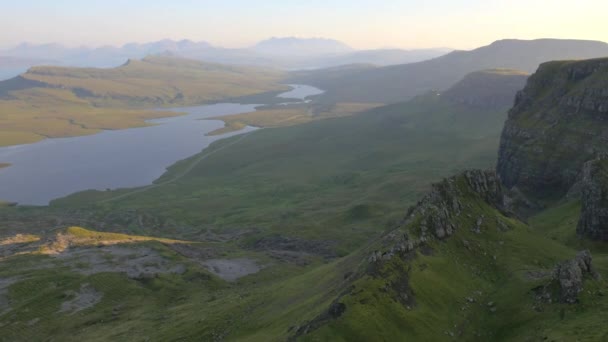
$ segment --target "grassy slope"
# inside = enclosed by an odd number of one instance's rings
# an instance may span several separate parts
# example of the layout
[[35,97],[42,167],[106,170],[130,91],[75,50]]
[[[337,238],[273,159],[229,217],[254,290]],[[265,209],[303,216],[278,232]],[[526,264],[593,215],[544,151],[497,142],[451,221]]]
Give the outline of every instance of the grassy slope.
[[319,120],[346,116],[365,111],[375,107],[379,107],[381,104],[365,103],[340,103],[324,108],[316,108],[310,105],[299,105],[272,107],[265,109],[261,108],[254,112],[224,116],[213,118],[224,121],[225,127],[221,128],[210,133],[210,135],[216,135],[239,130],[247,125],[264,128],[289,126]]
[[[342,252],[349,251],[367,239],[369,234],[383,230],[387,223],[400,218],[402,210],[427,190],[430,182],[470,167],[486,168],[493,165],[504,113],[473,111],[446,103],[433,95],[410,103],[397,105],[346,118],[330,119],[292,127],[257,131],[219,153],[211,155],[178,181],[114,200],[118,196],[129,193],[130,189],[105,192],[84,192],[53,202],[55,208],[93,205],[93,210],[105,213],[127,211],[134,208],[161,217],[169,217],[184,226],[219,229],[254,227],[261,229],[262,235],[278,234],[337,241]],[[198,155],[173,165],[158,183],[190,167],[191,161],[198,160]],[[205,154],[241,138],[233,138],[213,145]],[[349,229],[348,239],[344,238],[342,229]]]
[[145,120],[165,116],[178,115],[176,113],[153,111],[146,108],[193,105],[260,93],[282,90],[286,88],[279,84],[281,73],[272,70],[225,66],[173,58],[152,57],[139,61],[132,61],[120,67],[109,69],[46,67],[34,67],[17,79],[0,83],[0,119],[3,123],[0,127],[0,146],[30,143],[49,137],[61,137],[93,134],[103,129],[116,129],[145,126]]
[[12,99],[0,100],[0,119],[4,122],[0,128],[0,146],[30,143],[47,138],[66,137],[93,134],[105,129],[117,129],[146,126],[145,120],[155,118],[177,115],[179,114],[166,111],[102,108],[93,106],[87,101],[76,96],[72,92],[63,89],[33,88],[14,92]]
[[[183,339],[212,340],[222,336],[243,334],[251,338],[254,331],[259,335],[253,340],[265,340],[285,334],[289,324],[327,300],[327,293],[341,285],[341,275],[335,269],[343,263],[304,268],[273,262],[259,273],[245,278],[236,283],[227,283],[213,276],[193,260],[175,252],[169,245],[187,242],[91,231],[81,228],[70,228],[61,233],[72,238],[72,248],[78,245],[77,251],[93,251],[103,245],[118,245],[128,248],[148,248],[153,253],[158,253],[171,264],[185,265],[185,272],[177,274],[160,274],[154,277],[130,278],[119,272],[105,272],[88,275],[79,273],[78,268],[87,269],[86,261],[74,260],[76,267],[68,267],[70,258],[67,250],[61,250],[59,258],[33,252],[3,258],[0,268],[2,279],[15,281],[5,288],[0,282],[0,308],[5,309],[7,303],[11,309],[0,313],[0,329],[7,340],[36,340],[50,336],[59,340],[72,341],[85,340],[100,341],[115,340],[126,341],[135,339],[170,340]],[[100,302],[78,313],[60,312],[62,303],[73,298],[72,294],[84,284],[88,284],[103,295]],[[40,241],[40,237],[34,235],[27,241],[21,237],[19,243],[25,246]],[[289,305],[290,312],[283,311]],[[42,235],[42,241],[49,237]]]
[[229,98],[285,89],[287,87],[278,85],[282,73],[275,70],[206,63],[192,60],[169,57],[148,57],[141,60],[131,60],[122,66],[111,69],[44,67],[33,67],[21,77],[53,86],[60,86],[70,89],[75,89],[83,97],[88,98],[94,105],[145,106],[197,104]]
[[[368,245],[345,257],[323,265],[315,264],[303,268],[284,264],[277,264],[231,285],[211,276],[205,270],[157,242],[139,242],[139,238],[73,229],[67,232],[81,238],[94,237],[95,243],[127,239],[134,247],[143,243],[173,262],[187,264],[186,273],[179,275],[160,275],[152,279],[131,279],[120,273],[101,273],[87,276],[76,273],[64,267],[26,271],[33,266],[44,264],[50,257],[35,255],[24,255],[5,260],[0,266],[0,273],[4,278],[25,277],[8,288],[8,296],[13,310],[0,317],[0,330],[7,339],[37,339],[45,335],[68,341],[87,340],[112,340],[125,341],[139,338],[157,340],[201,339],[208,340],[220,338],[243,341],[281,341],[293,336],[298,328],[318,316],[337,296],[348,307],[342,316],[300,338],[305,341],[356,341],[411,340],[421,341],[478,340],[534,341],[546,339],[557,341],[602,341],[607,335],[602,314],[608,307],[608,298],[598,295],[606,289],[606,282],[588,280],[578,305],[538,303],[531,289],[548,282],[546,278],[533,279],[526,275],[528,271],[550,271],[555,263],[572,257],[576,250],[546,236],[549,223],[571,217],[577,212],[557,208],[541,214],[537,221],[547,225],[526,225],[512,218],[505,217],[482,200],[464,191],[461,200],[465,208],[458,222],[460,229],[446,241],[430,241],[431,253],[418,251],[412,260],[394,258],[373,275],[365,274],[353,282],[351,272],[358,274],[368,268],[367,257],[375,244],[373,240]],[[105,295],[98,304],[77,314],[57,313],[62,302],[71,298],[68,291],[75,291],[86,282]],[[405,281],[411,287],[415,303],[408,308],[396,300],[394,285]],[[595,265],[604,277],[608,276],[606,256],[593,249]],[[486,219],[480,235],[468,230],[482,214]],[[507,223],[510,229],[504,232],[497,228],[495,216]]]
[[[85,276],[61,267],[24,272],[30,266],[48,262],[47,256],[27,255],[14,257],[0,265],[2,277],[27,276],[7,289],[13,311],[0,317],[0,329],[8,339],[34,339],[51,335],[62,340],[129,340],[148,337],[157,340],[226,338],[230,340],[263,341],[284,340],[323,311],[351,284],[346,274],[366,269],[370,238],[401,220],[405,208],[428,189],[428,183],[464,168],[493,166],[503,113],[478,112],[454,106],[431,94],[410,103],[381,108],[365,114],[272,130],[261,130],[205,160],[179,181],[113,201],[113,197],[132,191],[85,192],[57,201],[48,209],[16,208],[23,215],[34,218],[40,210],[56,214],[79,207],[104,215],[125,213],[134,208],[173,220],[175,226],[186,226],[186,230],[159,231],[152,224],[141,234],[160,233],[179,237],[197,233],[191,230],[211,227],[219,231],[255,225],[261,232],[221,248],[229,255],[255,255],[252,251],[240,248],[263,235],[279,234],[326,240],[340,240],[339,253],[350,255],[328,263],[302,266],[279,262],[234,284],[225,283],[156,241],[141,242],[172,260],[188,264],[184,275],[162,275],[150,280],[131,279],[120,273],[103,273]],[[470,196],[466,198],[468,215],[462,215],[457,234],[445,242],[431,241],[432,255],[419,254],[411,261],[394,260],[386,265],[380,278],[367,275],[355,281],[353,290],[341,299],[348,306],[344,316],[302,338],[306,340],[452,340],[450,333],[462,340],[552,340],[602,340],[605,336],[601,317],[608,304],[598,293],[607,287],[603,282],[588,282],[579,305],[542,304],[542,311],[534,311],[535,299],[530,290],[546,280],[529,280],[525,271],[550,270],[556,262],[570,258],[581,247],[591,247],[598,270],[608,277],[608,259],[602,247],[573,239],[579,204],[570,202],[532,218],[530,226],[505,217],[479,199]],[[70,298],[65,291],[78,289],[85,282],[106,294],[98,305],[74,315],[56,314],[62,302]],[[407,269],[416,304],[409,310],[384,288]],[[488,218],[500,216],[512,229],[501,233],[491,218],[479,235],[468,230],[480,214]],[[183,171],[197,156],[174,165],[159,182]],[[207,153],[231,143],[235,138],[214,144]],[[118,237],[85,232],[85,236]],[[487,302],[493,302],[497,312],[491,312]],[[109,202],[93,204],[103,198]]]
[[[293,334],[293,328],[318,315],[346,285],[345,273],[359,269],[365,262],[366,251],[358,248],[403,217],[404,208],[426,190],[430,181],[470,166],[487,167],[493,165],[500,126],[505,113],[470,112],[467,108],[456,108],[433,95],[411,103],[397,105],[346,118],[332,119],[291,127],[254,132],[240,143],[210,157],[177,182],[118,200],[91,205],[101,199],[108,199],[129,191],[86,192],[58,201],[50,208],[12,208],[21,231],[55,225],[56,218],[68,219],[83,206],[110,227],[118,225],[125,231],[189,239],[210,228],[218,233],[255,226],[259,232],[236,241],[214,246],[228,255],[260,256],[246,247],[260,237],[278,234],[338,243],[330,246],[340,255],[356,251],[344,258],[322,265],[317,261],[301,266],[271,259],[271,266],[232,285],[216,280],[195,264],[182,276],[160,276],[151,281],[132,280],[121,274],[102,274],[83,276],[62,268],[24,273],[30,281],[16,283],[9,288],[10,298],[19,308],[0,320],[9,325],[7,336],[29,338],[52,335],[65,340],[112,338],[125,341],[136,336],[153,336],[158,339],[229,337],[233,339],[257,341],[282,340]],[[77,289],[82,283],[92,283],[99,292],[111,293],[94,308],[74,316],[52,315],[65,298],[64,291]],[[170,220],[170,229],[149,225],[142,227],[122,221],[113,225],[110,218],[128,214],[132,209]],[[44,256],[22,256],[3,263],[1,273],[6,277],[19,274],[20,263],[42,263]],[[188,159],[173,166],[160,182],[190,167]],[[206,154],[231,143],[236,138],[214,144]],[[40,312],[41,321],[29,327],[27,323],[36,318],[32,312]],[[155,247],[179,259],[161,244]],[[457,124],[463,119],[476,125]],[[41,296],[27,295],[29,290]],[[119,315],[112,314],[118,305]]]
[[[304,340],[360,341],[405,340],[428,341],[456,340],[561,341],[603,341],[608,335],[608,331],[602,323],[602,314],[608,307],[608,300],[601,294],[607,287],[605,282],[587,279],[578,304],[538,303],[532,290],[537,286],[548,283],[548,277],[535,279],[526,274],[530,271],[551,271],[555,263],[572,257],[577,250],[545,236],[550,222],[566,218],[570,220],[575,218],[573,210],[564,213],[561,207],[544,213],[534,221],[547,226],[528,226],[516,220],[504,217],[495,209],[479,199],[466,195],[465,210],[458,222],[461,229],[445,242],[433,240],[430,244],[433,253],[418,254],[411,261],[395,258],[383,265],[378,276],[367,275],[355,282],[350,292],[340,300],[347,305],[344,315],[306,336]],[[409,308],[397,301],[392,289],[395,282],[404,281],[401,277],[405,272],[416,303]],[[608,274],[605,251],[593,249],[595,266],[605,278]],[[482,215],[488,219],[479,235],[465,228],[474,226],[476,218]],[[497,228],[494,216],[509,223],[510,230],[504,233]]]

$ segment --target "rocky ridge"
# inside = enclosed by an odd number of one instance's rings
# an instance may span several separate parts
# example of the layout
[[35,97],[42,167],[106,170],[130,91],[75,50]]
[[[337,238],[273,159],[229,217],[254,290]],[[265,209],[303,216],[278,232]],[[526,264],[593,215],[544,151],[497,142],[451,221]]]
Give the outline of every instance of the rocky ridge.
[[[407,253],[423,245],[431,238],[442,240],[448,238],[459,228],[458,219],[465,207],[461,200],[467,196],[475,196],[500,209],[504,208],[504,197],[501,183],[494,171],[470,170],[433,185],[431,191],[414,206],[409,209],[402,225],[385,236],[382,243],[384,248],[376,250],[369,257],[370,262],[379,262],[383,260],[390,260],[393,256]],[[477,217],[475,226],[471,229],[479,231],[485,217]],[[505,223],[499,221],[499,226],[506,230],[509,229]]]

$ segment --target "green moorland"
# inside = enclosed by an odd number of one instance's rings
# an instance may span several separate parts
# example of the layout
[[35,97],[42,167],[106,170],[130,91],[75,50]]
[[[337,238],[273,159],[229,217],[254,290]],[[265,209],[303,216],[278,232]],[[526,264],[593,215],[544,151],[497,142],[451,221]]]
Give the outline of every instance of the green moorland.
[[[350,117],[324,120],[295,126],[263,130],[217,142],[200,154],[175,164],[152,186],[141,189],[128,189],[112,191],[86,191],[52,202],[53,209],[80,207],[93,208],[96,217],[123,212],[127,218],[133,210],[168,220],[175,226],[183,226],[183,234],[198,234],[198,230],[209,228],[215,231],[251,228],[260,237],[276,234],[331,241],[334,251],[344,255],[368,239],[369,235],[383,230],[390,221],[400,220],[404,207],[411,204],[427,191],[430,182],[471,167],[488,168],[495,163],[500,130],[506,110],[484,111],[456,105],[432,93],[412,102],[384,107]],[[148,225],[146,234],[167,233],[163,224],[157,228]],[[344,239],[341,228],[349,230],[349,237]]]
[[196,105],[257,94],[287,90],[286,86],[279,84],[283,73],[274,70],[227,66],[169,57],[148,57],[141,60],[133,60],[119,67],[110,69],[52,67],[34,67],[17,78],[0,83],[0,146],[30,143],[49,137],[62,137],[93,134],[105,129],[117,129],[146,126],[145,120],[179,114],[152,110],[159,107],[172,107]]
[[[608,250],[603,246],[580,240],[576,242],[554,238],[567,230],[567,238],[574,237],[578,216],[576,211],[561,207],[548,210],[531,219],[529,225],[502,213],[469,190],[462,178],[455,178],[460,189],[459,198],[465,209],[454,223],[461,227],[454,235],[444,241],[432,239],[424,249],[417,251],[406,259],[394,258],[354,281],[338,299],[348,308],[339,318],[326,321],[324,325],[301,338],[306,341],[330,340],[335,341],[383,341],[390,340],[439,341],[461,340],[470,341],[604,341],[608,336],[608,331],[602,323],[603,312],[608,308],[608,300],[603,296],[608,286],[604,279],[608,273]],[[542,288],[552,290],[551,275],[555,265],[574,256],[581,248],[591,248],[595,268],[602,278],[585,277],[585,290],[579,294],[577,305],[558,303],[553,292],[553,302],[539,295]],[[479,232],[468,228],[476,226],[480,217],[485,219]],[[408,226],[410,231],[418,228],[415,221]],[[565,208],[574,208],[572,204],[565,204]],[[554,222],[565,222],[559,226]]]
[[[504,215],[488,204],[457,179],[464,211],[456,223],[462,228],[446,241],[430,240],[425,249],[417,251],[407,259],[395,258],[371,272],[367,257],[382,242],[372,238],[354,253],[330,261],[312,260],[304,267],[260,254],[222,247],[221,259],[246,255],[267,266],[259,272],[231,283],[215,277],[201,266],[198,253],[186,253],[171,240],[102,233],[74,227],[44,235],[24,235],[9,242],[26,251],[3,258],[0,268],[2,276],[0,330],[6,340],[36,340],[50,336],[67,341],[192,340],[280,341],[295,338],[307,341],[371,341],[402,340],[445,341],[459,340],[558,341],[603,341],[608,335],[604,328],[603,313],[608,307],[605,281],[588,279],[576,305],[547,302],[537,297],[538,288],[548,284],[553,265],[573,256],[579,247],[546,235],[575,227],[557,227],[550,222],[574,222],[576,210],[551,209],[532,219],[530,225]],[[608,253],[592,246],[596,268],[604,278],[608,275]],[[348,308],[340,317],[327,317],[322,314],[338,299]],[[220,243],[178,241],[206,254]],[[144,265],[159,272],[153,275],[121,269],[126,259],[129,266]],[[470,231],[478,217],[488,218],[480,232]]]
[[[447,239],[430,239],[425,245],[402,257],[371,263],[373,251],[386,249],[406,232],[417,234],[422,231],[422,217],[411,220],[408,208],[430,190],[430,183],[471,168],[494,168],[499,139],[507,108],[479,110],[432,93],[407,102],[379,108],[353,116],[316,121],[294,126],[260,130],[214,143],[209,149],[176,164],[152,186],[112,191],[86,191],[55,201],[48,207],[13,207],[0,209],[0,306],[0,334],[6,340],[39,340],[51,337],[64,341],[201,340],[275,341],[387,341],[398,340],[431,341],[605,341],[608,337],[604,320],[608,271],[608,251],[604,246],[574,237],[580,206],[579,202],[564,202],[528,219],[527,223],[499,210],[460,176],[447,181],[459,201],[458,229]],[[601,279],[587,278],[577,304],[569,305],[547,300],[542,291],[555,291],[550,276],[556,264],[571,258],[582,248],[590,248]],[[262,269],[233,281],[227,280],[220,262],[253,261]],[[424,212],[431,216],[439,209],[431,206]]]
[[[25,254],[12,256],[3,262],[3,277],[29,280],[25,283],[18,281],[6,286],[12,310],[0,320],[9,327],[7,336],[35,337],[51,334],[67,339],[90,338],[126,340],[135,336],[152,336],[156,339],[225,336],[276,341],[293,334],[289,328],[322,311],[345,284],[344,272],[365,264],[363,246],[401,220],[407,207],[429,188],[429,183],[469,167],[490,167],[494,165],[500,130],[507,108],[493,111],[471,109],[445,101],[434,93],[410,102],[376,109],[353,116],[317,121],[295,126],[260,130],[247,135],[219,141],[200,154],[176,164],[152,186],[136,189],[82,192],[54,202],[47,208],[16,207],[0,209],[2,236],[27,233],[51,237],[56,226],[77,225],[99,230],[192,241],[202,252],[177,252],[170,245],[152,241],[129,244],[129,248],[151,248],[170,262],[179,260],[188,266],[181,276],[161,273],[152,280],[132,279],[120,273],[78,274],[51,255]],[[251,258],[265,266],[260,272],[233,283],[225,282],[209,274],[196,258]],[[98,293],[112,293],[91,308],[69,316],[44,314],[56,311],[62,303],[71,299],[84,282],[93,285]],[[47,270],[29,269],[25,265],[41,264],[42,259],[58,265]],[[83,269],[98,259],[81,257]],[[30,297],[25,293],[40,293],[40,297]],[[164,328],[153,336],[160,322]],[[78,332],[63,336],[60,331]]]
[[211,135],[223,134],[229,132],[237,131],[248,125],[251,126],[268,128],[290,126],[318,120],[348,116],[381,106],[381,104],[375,103],[340,103],[327,106],[319,106],[304,104],[285,106],[271,106],[264,108],[259,108],[254,112],[210,118],[224,121],[225,126],[208,134]]

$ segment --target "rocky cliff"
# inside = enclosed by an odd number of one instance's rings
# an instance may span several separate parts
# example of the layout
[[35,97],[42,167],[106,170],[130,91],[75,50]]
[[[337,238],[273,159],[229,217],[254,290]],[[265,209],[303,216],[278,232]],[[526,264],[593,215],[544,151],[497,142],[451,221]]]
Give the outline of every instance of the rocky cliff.
[[[374,251],[369,258],[370,263],[389,259],[396,255],[407,253],[423,245],[431,239],[443,240],[453,235],[460,225],[460,218],[464,205],[462,201],[472,197],[481,199],[494,207],[503,209],[503,197],[502,186],[494,171],[469,170],[433,185],[431,191],[414,206],[409,209],[402,225],[383,238],[383,248]],[[474,218],[474,223],[471,229],[479,231],[485,218],[480,216]],[[499,226],[508,229],[504,223],[500,221]]]
[[502,134],[497,169],[497,173],[507,188],[517,188],[527,195],[537,199],[554,199],[563,196],[572,186],[580,180],[583,164],[608,150],[608,58],[582,61],[562,61],[545,63],[541,65],[536,73],[530,77],[525,88],[517,94],[514,106],[510,112]]

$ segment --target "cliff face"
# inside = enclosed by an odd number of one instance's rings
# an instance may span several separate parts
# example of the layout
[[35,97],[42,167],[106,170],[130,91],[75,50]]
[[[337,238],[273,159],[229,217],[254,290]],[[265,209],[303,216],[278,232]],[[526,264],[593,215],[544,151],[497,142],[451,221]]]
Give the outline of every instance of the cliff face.
[[580,178],[583,164],[601,153],[608,151],[608,73],[608,59],[595,59],[594,60],[563,62],[551,62],[542,64],[534,75],[530,77],[525,88],[517,94],[515,104],[510,112],[502,134],[497,168],[497,172],[505,186],[509,188],[516,187],[525,194],[537,199],[562,197]]

